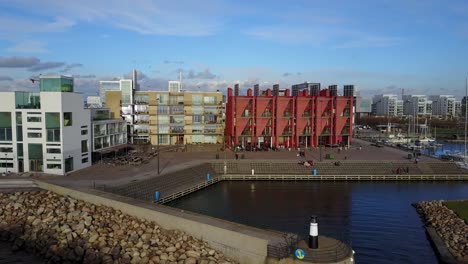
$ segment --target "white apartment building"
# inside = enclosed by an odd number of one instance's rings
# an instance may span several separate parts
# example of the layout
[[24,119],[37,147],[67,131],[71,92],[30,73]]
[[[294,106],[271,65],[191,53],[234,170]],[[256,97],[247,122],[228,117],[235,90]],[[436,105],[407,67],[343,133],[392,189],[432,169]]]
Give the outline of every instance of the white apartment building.
[[432,113],[434,115],[442,117],[452,117],[456,116],[456,106],[455,104],[456,100],[454,96],[450,95],[434,95],[429,97],[433,101]]
[[89,109],[83,109],[83,102],[82,95],[73,92],[73,79],[69,77],[57,76],[41,76],[40,81],[40,92],[0,92],[0,167],[8,171],[17,173],[26,172],[40,172],[61,175],[87,167],[91,165],[91,136],[89,132],[91,124]]
[[403,115],[403,101],[398,99],[398,96],[393,94],[379,94],[381,95],[376,95],[373,97],[372,104],[372,112],[374,115],[381,116],[399,116]]
[[416,116],[428,116],[432,115],[432,101],[430,101],[426,95],[403,95],[403,111],[404,115]]

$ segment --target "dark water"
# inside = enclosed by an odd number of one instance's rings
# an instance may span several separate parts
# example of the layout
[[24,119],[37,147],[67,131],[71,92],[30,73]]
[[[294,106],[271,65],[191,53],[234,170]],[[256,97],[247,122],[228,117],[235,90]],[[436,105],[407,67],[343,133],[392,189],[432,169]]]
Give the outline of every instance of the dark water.
[[340,183],[314,182],[222,182],[168,204],[175,207],[249,225],[283,231],[306,234],[310,215],[314,214],[319,216],[319,233],[348,240],[356,252],[356,263],[439,263],[426,236],[422,221],[411,203],[424,200],[445,199],[468,199],[468,183],[441,182],[389,183],[368,183],[364,182]]
[[464,150],[464,143],[459,143],[439,142],[443,145],[435,148],[428,148],[424,149],[424,153],[430,155],[435,155],[436,157],[440,157],[441,155],[458,153],[463,154]]

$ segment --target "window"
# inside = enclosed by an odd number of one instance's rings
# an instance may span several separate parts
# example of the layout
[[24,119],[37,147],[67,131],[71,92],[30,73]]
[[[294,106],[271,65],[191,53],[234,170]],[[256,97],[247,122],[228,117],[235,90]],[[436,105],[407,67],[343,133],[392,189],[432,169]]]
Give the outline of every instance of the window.
[[216,104],[216,97],[214,96],[205,96],[204,99],[204,103],[207,104]]
[[193,94],[192,97],[192,105],[201,105],[203,101],[203,96],[200,94]]
[[88,158],[87,156],[86,158],[82,158],[82,163],[87,163],[89,159]]
[[22,126],[20,125],[17,126],[17,132],[16,130],[17,136],[17,141],[23,141],[23,133]]
[[47,169],[61,169],[61,164],[47,164]]
[[64,116],[63,120],[64,122],[64,126],[72,126],[72,113],[70,112],[64,112]]
[[37,117],[33,116],[29,117],[28,115],[27,119],[27,122],[40,122],[42,121],[41,117]]
[[50,154],[59,154],[61,153],[61,149],[57,148],[47,148],[47,153]]
[[60,140],[60,129],[47,129],[47,142],[59,142]]
[[22,123],[22,113],[20,112],[16,112],[16,121],[17,125],[21,125]]
[[197,116],[192,116],[192,121],[194,124],[197,123],[201,123],[202,121],[202,116],[195,115]]
[[4,128],[0,127],[0,141],[12,141],[12,129],[10,128]]
[[0,152],[8,153],[6,152],[10,153],[13,152],[13,148],[7,148],[3,147],[5,148],[0,148]]
[[41,138],[42,136],[42,134],[40,133],[28,133],[27,136],[28,134],[28,138]]
[[88,130],[81,130],[81,135],[87,135],[88,134]]
[[88,141],[86,140],[82,140],[81,143],[81,152],[84,153],[88,152]]

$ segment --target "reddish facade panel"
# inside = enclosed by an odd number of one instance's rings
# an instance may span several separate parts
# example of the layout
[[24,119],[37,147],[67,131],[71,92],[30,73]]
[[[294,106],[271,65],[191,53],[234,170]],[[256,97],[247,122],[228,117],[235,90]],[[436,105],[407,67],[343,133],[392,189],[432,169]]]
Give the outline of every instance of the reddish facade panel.
[[319,96],[310,96],[306,93],[301,93],[297,96],[290,96],[287,89],[284,96],[273,96],[267,90],[266,95],[258,96],[238,96],[234,96],[231,88],[229,88],[226,109],[226,143],[231,146],[240,145],[244,146],[252,145],[260,147],[282,147],[286,148],[307,147],[333,144],[351,144],[353,97],[337,96],[330,96],[329,90],[321,90]]

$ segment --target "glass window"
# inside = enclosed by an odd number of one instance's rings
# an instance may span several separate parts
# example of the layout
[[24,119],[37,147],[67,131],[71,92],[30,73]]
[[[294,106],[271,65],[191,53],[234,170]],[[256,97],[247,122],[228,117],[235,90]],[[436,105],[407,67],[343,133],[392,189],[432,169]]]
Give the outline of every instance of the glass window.
[[64,126],[72,126],[72,113],[70,112],[64,112]]
[[158,94],[157,97],[158,104],[163,105],[168,105],[169,99],[169,95],[167,94]]
[[192,105],[201,105],[203,100],[203,96],[200,94],[193,94],[192,97]]
[[87,153],[88,151],[88,140],[82,140],[81,143],[81,152],[83,153]]
[[168,107],[166,106],[158,106],[158,114],[168,114]]
[[22,158],[23,158],[24,152],[23,147],[23,143],[17,143],[17,154],[19,159]]
[[40,109],[40,97],[39,93],[23,92],[15,92],[15,100],[16,108],[19,109]]
[[21,125],[20,125],[18,126],[17,127],[17,131],[16,129],[17,137],[17,141],[23,141],[23,130]]
[[192,122],[195,123],[201,123],[202,121],[202,116],[200,115],[194,115],[196,116],[192,116]]
[[214,96],[205,96],[204,99],[204,103],[207,104],[216,104],[216,97]]
[[82,163],[87,163],[89,159],[88,158],[87,156],[86,158],[82,158]]
[[27,122],[40,122],[42,121],[41,117],[27,117]]
[[21,125],[22,123],[22,113],[20,112],[16,112],[16,123],[17,125]]
[[12,141],[12,129],[10,128],[1,128],[0,126],[0,141]]
[[192,106],[192,113],[195,115],[202,115],[203,113],[203,107],[201,106]]
[[81,130],[81,135],[87,135],[88,134],[88,130]]
[[28,144],[28,148],[29,158],[31,160],[41,160],[43,159],[42,144]]
[[61,169],[61,164],[47,164],[47,169]]
[[47,148],[47,153],[50,154],[59,154],[61,153],[61,149],[59,148]]
[[60,129],[47,129],[47,142],[60,142]]
[[203,126],[201,125],[193,125],[192,128],[192,133],[203,133]]
[[31,132],[27,134],[28,136],[28,138],[41,138],[42,136],[42,134],[40,133],[31,133]]

